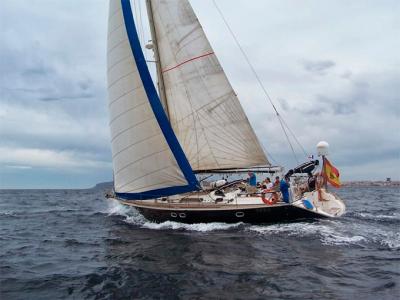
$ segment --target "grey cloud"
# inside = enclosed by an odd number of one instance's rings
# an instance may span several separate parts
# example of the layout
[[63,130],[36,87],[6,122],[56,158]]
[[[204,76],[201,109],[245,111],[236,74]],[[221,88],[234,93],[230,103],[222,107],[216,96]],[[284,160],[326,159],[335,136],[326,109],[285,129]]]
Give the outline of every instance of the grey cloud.
[[340,95],[320,94],[315,95],[314,100],[310,100],[309,103],[312,103],[311,107],[300,107],[296,109],[303,114],[321,115],[322,114],[347,115],[355,114],[359,108],[365,106],[369,102],[373,101],[372,98],[372,94],[370,90],[370,85],[368,82],[359,80],[360,81],[354,81],[350,87],[350,90]]
[[315,95],[315,99],[312,103],[311,107],[306,107],[296,108],[295,110],[303,115],[308,117],[313,116],[320,116],[323,114],[346,115],[352,114],[356,112],[356,107],[355,103],[350,101],[346,102],[340,99],[337,99],[323,95]]
[[54,96],[50,96],[40,97],[39,100],[42,101],[48,102],[53,101],[72,100],[85,99],[90,99],[95,97],[95,95],[93,94],[82,94],[80,95],[76,95]]
[[341,78],[346,79],[350,79],[352,77],[353,73],[350,71],[348,70],[344,72],[340,75]]
[[10,88],[4,87],[1,89],[9,91],[13,91],[27,93],[49,93],[51,90],[47,88]]
[[305,70],[306,70],[309,72],[316,73],[320,75],[324,75],[328,69],[329,69],[335,66],[336,64],[334,61],[330,60],[321,60],[313,61],[307,60],[302,63]]
[[318,96],[317,97],[317,101],[322,105],[321,112],[325,112],[329,111],[335,115],[347,115],[352,114],[356,112],[356,109],[357,101],[354,101],[354,98],[350,98],[344,99],[346,101],[325,96],[320,95]]
[[347,115],[352,114],[356,112],[354,105],[343,103],[332,103],[333,113],[336,115]]
[[78,81],[78,86],[79,86],[81,90],[85,91],[92,87],[93,86],[93,82],[89,79],[85,79],[87,80],[82,80]]
[[288,104],[287,100],[286,100],[282,98],[281,98],[276,99],[279,101],[280,105],[284,111],[286,111],[290,110],[290,108]]
[[[107,4],[88,0],[91,10],[84,9],[80,12],[74,11],[80,2],[57,3],[44,0],[38,6],[27,6],[17,1],[9,1],[0,12],[1,26],[0,68],[5,76],[0,76],[0,134],[1,146],[13,149],[36,149],[43,152],[61,153],[65,151],[75,153],[78,158],[89,159],[101,163],[110,162],[111,155],[110,150],[108,124],[105,101],[105,60],[102,56],[106,49],[101,47],[105,42],[106,32],[102,26],[104,19],[90,18],[84,15],[93,14],[106,15],[102,10],[107,8]],[[17,5],[22,5],[18,12],[24,22],[14,22],[10,20],[13,16],[11,12]],[[41,176],[46,176],[47,171],[43,171]],[[55,22],[60,17],[63,22]],[[54,179],[49,179],[49,187]],[[111,175],[111,169],[106,173]],[[85,34],[89,38],[82,38]]]
[[7,56],[7,62],[3,62],[3,65],[10,65],[19,66],[15,69],[5,66],[9,70],[8,74],[0,79],[0,83],[3,101],[24,102],[28,105],[32,105],[32,100],[37,100],[43,102],[62,102],[66,100],[92,100],[101,98],[105,99],[104,90],[101,82],[95,82],[87,76],[83,74],[78,74],[79,69],[68,66],[65,61],[49,55],[45,63],[40,59],[35,58],[38,54],[33,51],[34,59],[24,60],[20,59],[21,52],[16,51],[12,51],[12,45],[5,43],[5,47],[0,52]]
[[349,166],[353,166],[358,164],[363,161],[366,162],[377,162],[385,160],[400,160],[400,153],[398,148],[394,147],[383,148],[383,149],[378,148],[374,151],[370,151],[370,149],[366,147],[359,147],[358,149],[346,150],[342,151],[340,155],[338,155],[338,159],[339,159],[344,163]]
[[42,76],[47,76],[53,74],[54,74],[54,70],[48,67],[38,64],[24,70],[21,74],[21,75],[29,78],[33,77]]

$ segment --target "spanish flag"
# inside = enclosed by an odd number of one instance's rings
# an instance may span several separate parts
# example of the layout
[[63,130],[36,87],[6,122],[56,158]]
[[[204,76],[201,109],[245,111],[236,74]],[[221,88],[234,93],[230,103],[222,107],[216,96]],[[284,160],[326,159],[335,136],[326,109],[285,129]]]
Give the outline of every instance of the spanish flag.
[[339,177],[340,175],[338,169],[336,169],[324,156],[323,165],[323,175],[325,179],[326,180],[333,186],[337,188],[339,188],[341,185]]

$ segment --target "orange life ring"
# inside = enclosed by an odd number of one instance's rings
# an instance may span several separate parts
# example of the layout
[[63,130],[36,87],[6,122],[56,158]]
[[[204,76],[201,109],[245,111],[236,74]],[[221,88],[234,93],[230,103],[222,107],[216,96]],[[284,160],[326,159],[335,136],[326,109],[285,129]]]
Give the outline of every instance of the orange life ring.
[[[268,205],[270,205],[274,204],[275,196],[274,198],[275,194],[275,193],[268,190],[263,190],[261,194],[261,198],[263,202],[264,203]],[[266,196],[267,192],[268,194],[272,194],[271,195],[268,199]]]

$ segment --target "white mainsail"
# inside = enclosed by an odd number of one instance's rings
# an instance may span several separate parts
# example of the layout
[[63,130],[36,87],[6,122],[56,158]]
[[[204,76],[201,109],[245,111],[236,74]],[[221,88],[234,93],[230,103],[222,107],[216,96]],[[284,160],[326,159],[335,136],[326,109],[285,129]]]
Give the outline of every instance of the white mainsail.
[[213,50],[188,0],[150,0],[155,31],[155,38],[158,48],[163,80],[167,102],[170,122],[191,165],[194,170],[202,170],[234,168],[240,168],[261,165],[270,165],[236,95],[215,55]]
[[[155,98],[159,102],[157,94],[144,60],[139,43],[133,47],[132,42],[137,35],[133,20],[129,0],[110,0],[108,34],[107,64],[108,92],[114,175],[114,188],[117,193],[132,194],[138,194],[137,198],[160,196],[164,194],[172,194],[187,190],[192,190],[197,181],[172,131],[168,123],[170,131],[160,127],[160,110],[166,121],[167,119],[160,103],[150,103],[151,97]],[[178,147],[171,147],[171,138],[175,138]],[[159,104],[161,108],[158,112],[154,106]],[[164,192],[175,187],[173,191]],[[142,194],[150,191],[145,197]],[[171,135],[167,140],[167,134]],[[177,154],[180,158],[178,163]]]

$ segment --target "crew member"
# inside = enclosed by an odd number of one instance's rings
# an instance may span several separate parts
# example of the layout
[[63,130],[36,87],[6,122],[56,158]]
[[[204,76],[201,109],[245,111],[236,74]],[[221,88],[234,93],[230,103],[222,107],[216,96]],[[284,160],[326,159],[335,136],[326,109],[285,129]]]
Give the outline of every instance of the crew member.
[[311,192],[315,190],[316,184],[316,177],[314,176],[310,173],[307,175],[309,175],[308,182],[308,190]]
[[273,184],[268,176],[265,180],[266,189],[268,190],[272,189],[273,185]]
[[275,179],[274,183],[273,184],[273,188],[278,191],[279,191],[280,182],[280,178],[278,175]]
[[248,182],[250,186],[256,187],[257,183],[257,181],[255,173],[252,172],[248,172],[248,177],[249,175]]
[[286,177],[280,181],[280,185],[279,186],[282,196],[282,198],[283,202],[288,203],[289,203],[289,179],[290,178]]

